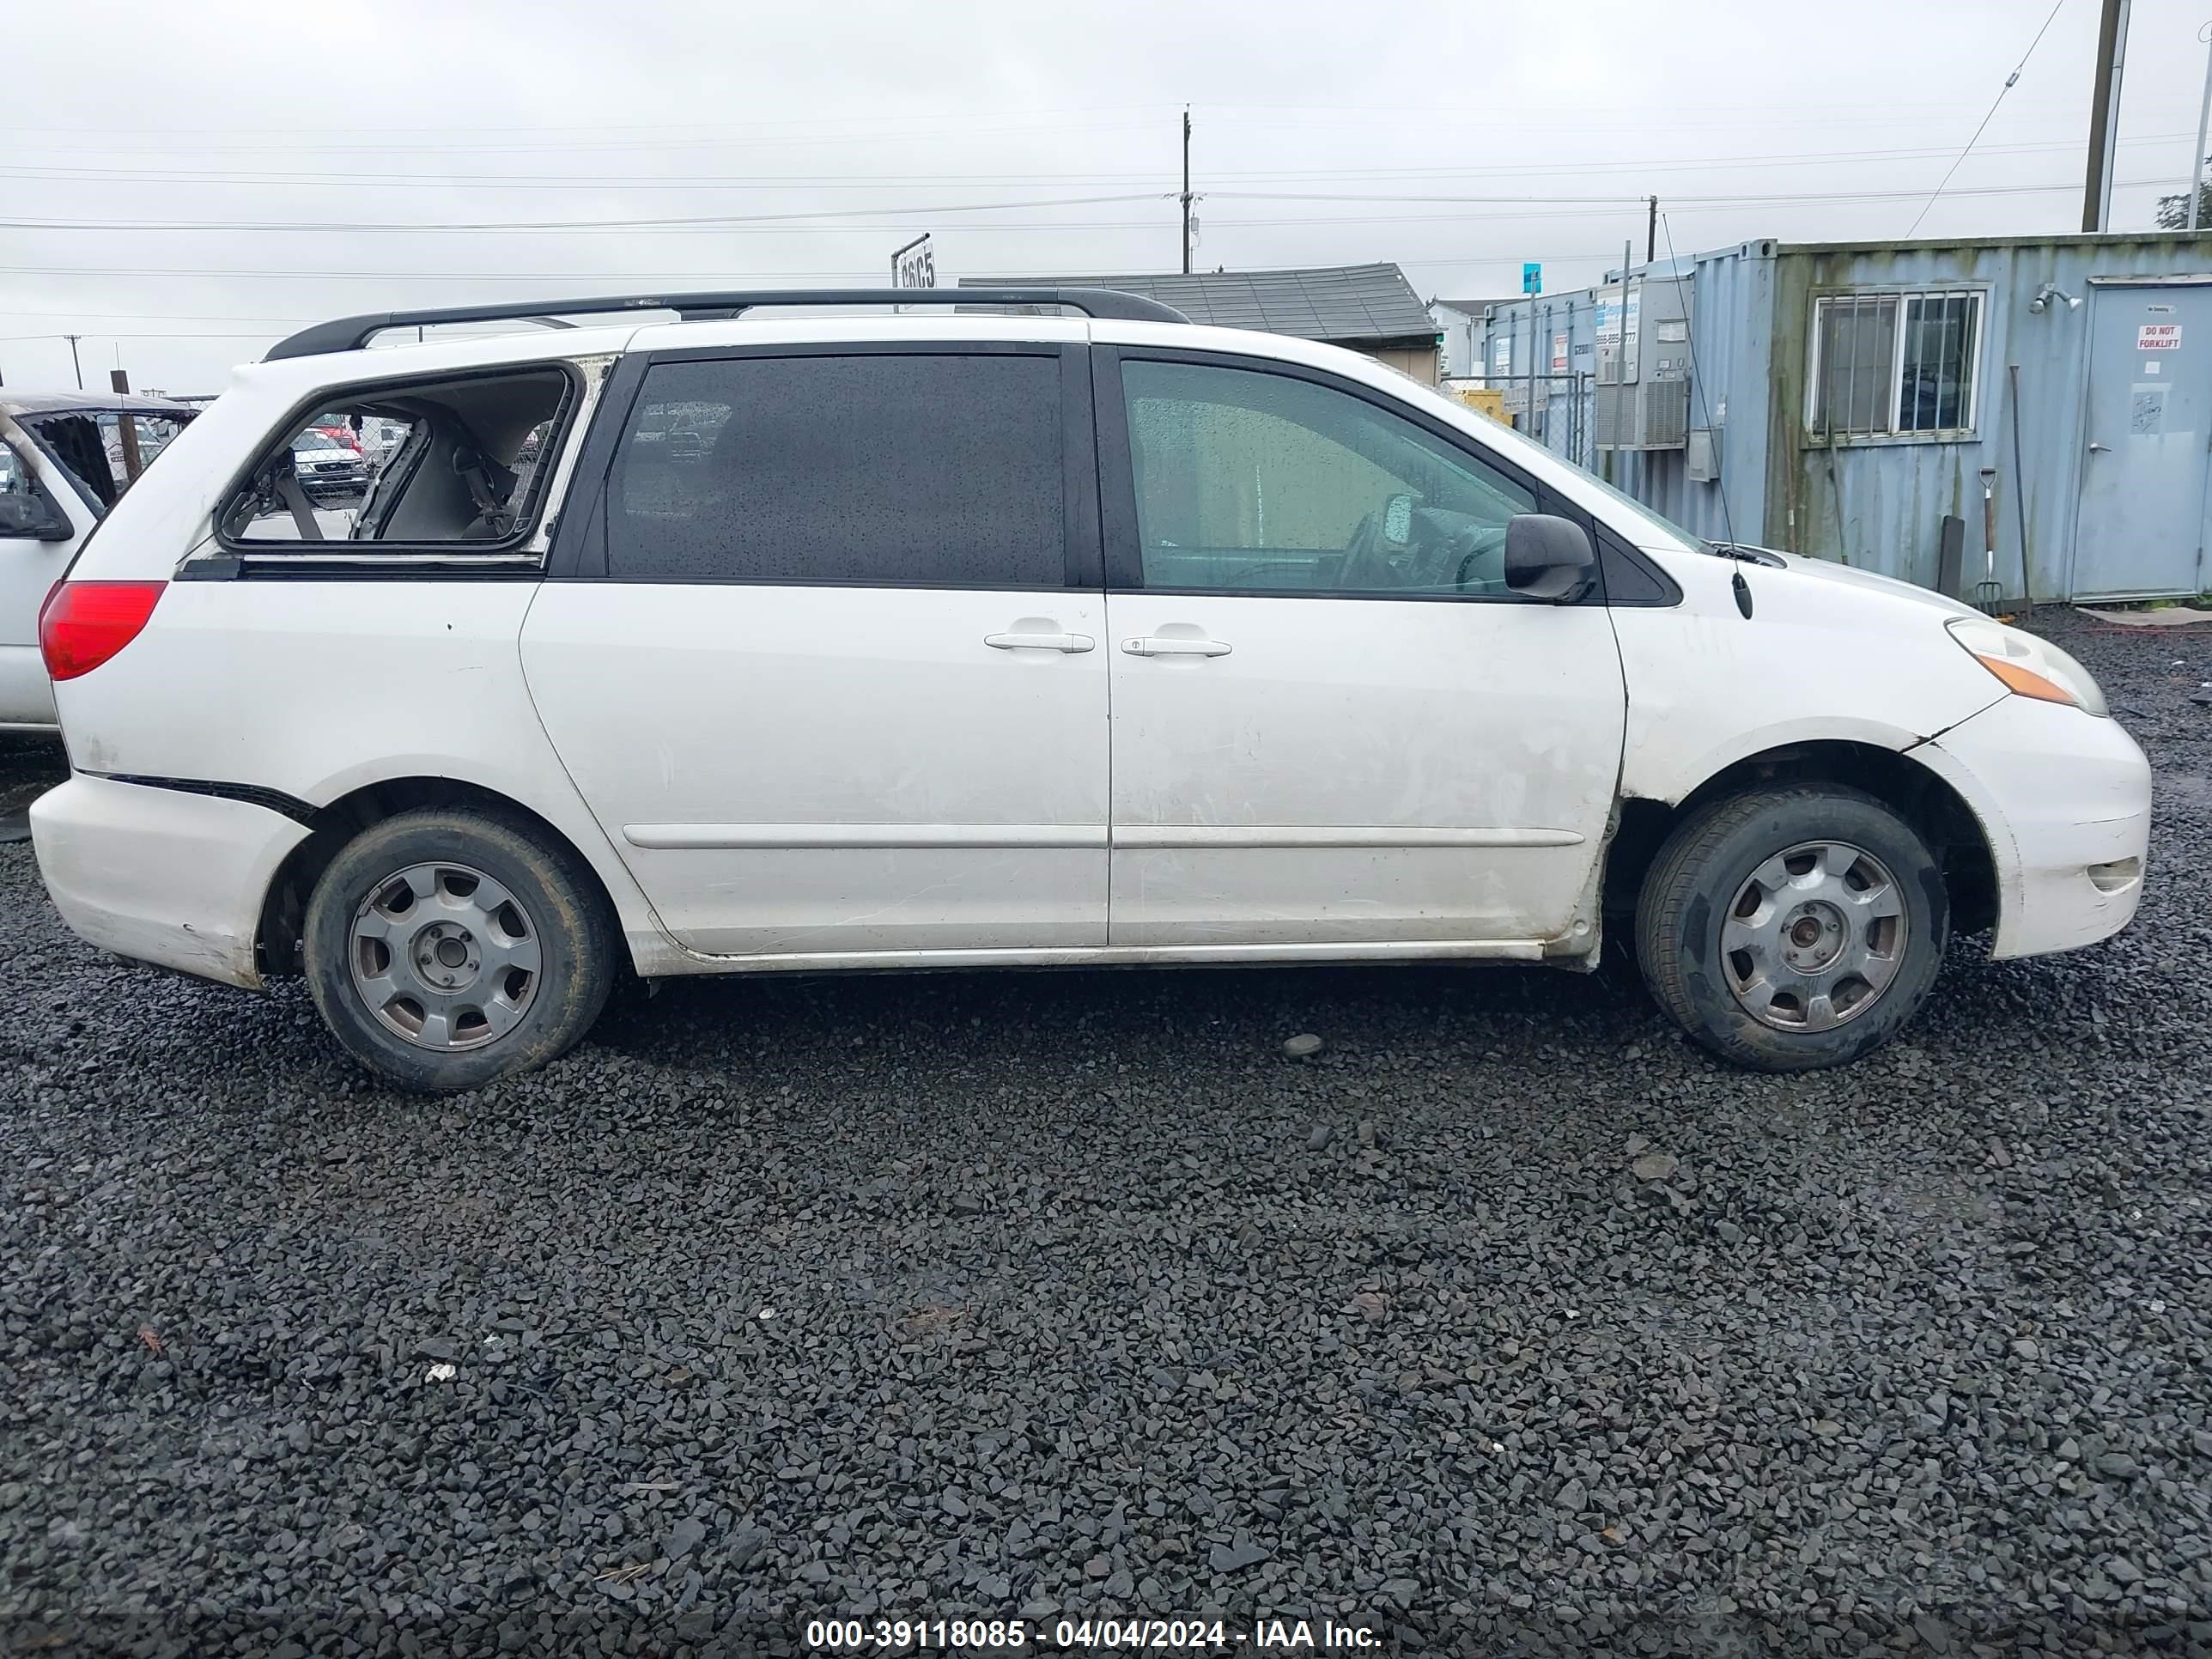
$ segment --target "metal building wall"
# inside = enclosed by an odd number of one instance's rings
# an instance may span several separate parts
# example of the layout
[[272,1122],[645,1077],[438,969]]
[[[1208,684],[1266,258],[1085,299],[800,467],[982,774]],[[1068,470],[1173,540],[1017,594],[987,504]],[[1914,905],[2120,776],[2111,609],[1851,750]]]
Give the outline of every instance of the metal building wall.
[[[2163,234],[1990,240],[1884,248],[1848,244],[1785,246],[1778,261],[1775,347],[1778,442],[1768,459],[1769,490],[1779,511],[1770,534],[1794,533],[1802,550],[1932,586],[1941,518],[1954,513],[1966,520],[1967,564],[1978,574],[1984,542],[1979,469],[1995,466],[1998,520],[1996,574],[2009,598],[2021,594],[2021,523],[2024,507],[2029,590],[2037,599],[2069,598],[2085,433],[2090,310],[2053,302],[2039,314],[2028,307],[2045,283],[2087,300],[2092,278],[2177,276],[2212,270],[2212,238]],[[1986,287],[1974,436],[1967,441],[1842,441],[1832,447],[1806,428],[1808,347],[1815,298],[1841,289],[1956,285]],[[2009,365],[2020,365],[2020,477],[2014,477]]]
[[[1529,332],[1530,302],[1519,301],[1492,307],[1475,341],[1480,356],[1475,372],[1504,394],[1506,410],[1514,424],[1576,464],[1590,466],[1595,455],[1595,406],[1589,397],[1595,377],[1595,301],[1591,289],[1537,297],[1534,305],[1536,334],[1532,343]],[[1553,370],[1556,336],[1566,336],[1565,369]],[[1532,361],[1538,376],[1534,389],[1535,415],[1533,424],[1526,413],[1531,393],[1528,378]]]
[[[1778,546],[1935,586],[1942,518],[1953,514],[1966,520],[1968,580],[1978,579],[1984,547],[1980,468],[1997,469],[1997,576],[2010,598],[2022,592],[2020,523],[2025,507],[2028,586],[2036,599],[2068,598],[2072,589],[2075,521],[2081,473],[2092,307],[2028,308],[2045,283],[2086,299],[2092,278],[2169,277],[2212,272],[2212,234],[2129,234],[1887,245],[1747,243],[1681,260],[1694,281],[1690,425],[1713,428],[1720,480],[1692,483],[1680,450],[1599,455],[1596,470],[1666,516],[1703,535]],[[1973,430],[1966,438],[1906,436],[1826,440],[1807,426],[1808,352],[1815,300],[1825,294],[1968,288],[1984,292]],[[1513,331],[1515,370],[1526,374],[1526,304],[1496,307],[1487,326],[1489,339]],[[2020,474],[2014,477],[2008,365],[2020,365]],[[1550,297],[1551,303],[1576,302],[1585,328],[1590,325],[1591,291]],[[1659,266],[1646,279],[1663,282],[1674,267]]]
[[[1651,287],[1680,279],[1689,285],[1694,368],[1690,388],[1690,425],[1713,428],[1721,477],[1717,483],[1691,483],[1683,451],[1596,451],[1595,441],[1597,404],[1617,395],[1614,388],[1595,384],[1597,288],[1540,297],[1536,301],[1539,347],[1560,326],[1571,333],[1571,360],[1589,373],[1580,385],[1582,451],[1575,454],[1561,439],[1566,425],[1552,422],[1540,395],[1535,436],[1687,529],[1715,539],[1761,540],[1774,246],[1770,240],[1629,270],[1630,277]],[[1485,356],[1510,334],[1513,372],[1525,377],[1528,361],[1528,304],[1518,302],[1493,307],[1486,335]],[[1508,409],[1517,410],[1527,396],[1524,377]]]

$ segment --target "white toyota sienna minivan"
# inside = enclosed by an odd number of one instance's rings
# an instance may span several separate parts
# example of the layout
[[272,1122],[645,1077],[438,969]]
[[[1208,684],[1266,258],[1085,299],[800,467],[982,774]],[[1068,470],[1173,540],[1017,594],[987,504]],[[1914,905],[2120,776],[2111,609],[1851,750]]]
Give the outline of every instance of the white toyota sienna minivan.
[[[906,292],[783,293],[649,296],[365,316],[311,327],[248,368],[114,509],[45,605],[40,631],[73,773],[31,810],[42,873],[70,927],[106,951],[246,988],[299,974],[342,1044],[399,1085],[458,1090],[549,1061],[585,1036],[617,976],[944,967],[1504,959],[1588,968],[1618,919],[1658,1002],[1711,1049],[1746,1066],[1789,1071],[1846,1062],[1891,1037],[1930,990],[1951,932],[1990,929],[1996,957],[2064,951],[2112,936],[2137,908],[2148,828],[2149,768],[2082,667],[2053,647],[1930,592],[1838,566],[1698,540],[1518,435],[1355,354],[1274,336],[1194,326],[1155,301],[1093,289]],[[301,435],[337,422],[378,438],[359,484],[302,475]],[[381,329],[500,319],[514,332],[370,349]]]

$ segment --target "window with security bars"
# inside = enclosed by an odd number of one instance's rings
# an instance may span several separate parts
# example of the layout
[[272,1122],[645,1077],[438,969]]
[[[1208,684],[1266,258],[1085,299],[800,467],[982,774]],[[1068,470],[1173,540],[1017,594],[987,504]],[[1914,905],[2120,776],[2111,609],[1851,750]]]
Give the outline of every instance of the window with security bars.
[[1816,301],[1809,378],[1808,427],[1815,437],[1885,437],[1970,432],[1974,426],[1983,295],[1978,289],[1826,295]]

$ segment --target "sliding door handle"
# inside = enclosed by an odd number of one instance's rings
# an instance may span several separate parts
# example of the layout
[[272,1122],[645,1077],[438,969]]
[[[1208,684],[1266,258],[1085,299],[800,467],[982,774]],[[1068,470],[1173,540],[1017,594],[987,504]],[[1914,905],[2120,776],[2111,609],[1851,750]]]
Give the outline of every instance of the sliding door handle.
[[1053,650],[1071,654],[1085,653],[1094,649],[1096,641],[1090,635],[1068,633],[998,633],[985,636],[984,643],[992,648],[1002,650],[1024,649]]
[[1174,636],[1139,636],[1123,640],[1120,648],[1126,653],[1143,657],[1178,654],[1217,657],[1229,655],[1233,648],[1230,644],[1208,638]]

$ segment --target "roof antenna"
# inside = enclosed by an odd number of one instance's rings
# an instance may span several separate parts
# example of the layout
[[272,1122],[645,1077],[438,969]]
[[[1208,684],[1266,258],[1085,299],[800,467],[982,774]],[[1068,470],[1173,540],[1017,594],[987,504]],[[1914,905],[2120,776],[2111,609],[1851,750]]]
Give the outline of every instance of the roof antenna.
[[[1742,562],[1733,534],[1732,518],[1726,492],[1725,465],[1717,468],[1714,475],[1723,514],[1725,540],[1721,544],[1721,550],[1736,561],[1730,581],[1734,599],[1741,615],[1748,620],[1753,611],[1752,593],[1742,573]],[[1686,340],[1690,357],[1692,382],[1696,389],[1702,424],[1711,432],[1712,424],[1704,383],[1696,353],[1692,307],[1681,302]],[[1659,221],[1665,234],[1678,304],[1682,301],[1682,282],[1679,259],[1672,245],[1670,217],[1662,214]],[[1623,301],[1626,305],[1626,272],[1623,273]]]

